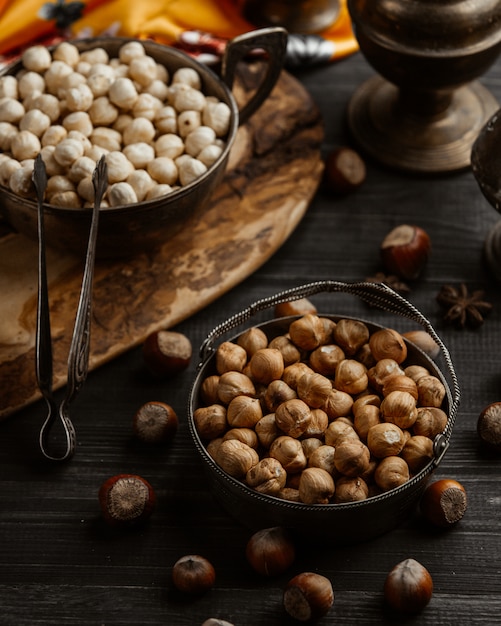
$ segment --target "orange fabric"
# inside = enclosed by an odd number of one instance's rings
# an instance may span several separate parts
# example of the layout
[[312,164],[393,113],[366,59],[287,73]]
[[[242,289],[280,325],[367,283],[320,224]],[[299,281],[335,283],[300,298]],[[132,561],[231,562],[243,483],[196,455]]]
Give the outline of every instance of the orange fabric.
[[[183,31],[193,30],[209,33],[225,40],[255,28],[241,16],[238,0],[85,0],[81,2],[77,0],[0,0],[0,55],[10,53],[43,38],[47,39],[54,36],[73,37],[91,37],[103,34],[154,39],[167,44],[174,43]],[[341,0],[340,15],[334,24],[321,35],[334,43],[337,57],[350,54],[358,49],[351,27],[351,23],[346,5],[346,0]],[[54,15],[65,16],[69,12],[73,15],[63,27],[57,27]]]

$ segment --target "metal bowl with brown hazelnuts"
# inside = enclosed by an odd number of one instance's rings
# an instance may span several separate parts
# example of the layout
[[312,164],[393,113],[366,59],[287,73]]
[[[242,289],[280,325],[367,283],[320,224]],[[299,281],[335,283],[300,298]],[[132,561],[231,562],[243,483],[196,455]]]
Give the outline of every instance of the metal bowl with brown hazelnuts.
[[[388,531],[407,518],[448,447],[460,397],[459,387],[449,352],[426,319],[414,306],[383,284],[321,281],[293,289],[259,301],[210,332],[201,350],[202,362],[190,395],[189,420],[191,433],[204,465],[211,490],[224,507],[241,522],[255,529],[278,524],[302,535],[334,543],[365,540]],[[451,387],[436,363],[413,343],[394,330],[357,318],[313,312],[276,318],[253,326],[224,341],[221,336],[248,320],[256,312],[287,301],[294,301],[322,291],[351,293],[380,308],[420,323],[440,348]]]

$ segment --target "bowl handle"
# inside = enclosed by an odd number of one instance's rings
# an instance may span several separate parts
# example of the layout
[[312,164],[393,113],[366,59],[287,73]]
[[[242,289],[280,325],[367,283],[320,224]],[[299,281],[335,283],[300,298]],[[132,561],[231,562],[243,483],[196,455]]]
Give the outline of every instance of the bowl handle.
[[408,318],[420,324],[431,336],[439,347],[445,362],[452,385],[452,401],[449,411],[449,419],[444,435],[436,444],[436,453],[443,457],[444,449],[444,442],[449,438],[460,403],[460,388],[456,373],[448,350],[426,317],[411,303],[385,284],[365,282],[346,283],[338,281],[325,280],[306,284],[299,287],[286,290],[272,296],[258,300],[242,311],[234,315],[213,329],[202,344],[200,351],[202,363],[206,361],[214,351],[213,345],[215,340],[224,333],[237,327],[248,320],[258,312],[284,302],[294,301],[304,297],[308,297],[321,292],[343,292],[358,296],[362,300],[385,311]]
[[231,91],[232,89],[238,63],[246,56],[257,49],[267,51],[267,72],[261,84],[255,93],[239,112],[239,125],[243,124],[261,105],[274,87],[283,68],[287,45],[287,31],[280,27],[270,27],[247,32],[237,36],[228,43],[223,56],[221,72],[222,78]]

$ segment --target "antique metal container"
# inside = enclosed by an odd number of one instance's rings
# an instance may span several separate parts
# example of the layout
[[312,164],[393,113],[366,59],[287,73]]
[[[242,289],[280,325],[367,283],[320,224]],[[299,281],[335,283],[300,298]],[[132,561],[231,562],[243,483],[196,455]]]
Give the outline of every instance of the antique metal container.
[[[270,28],[247,33],[236,38],[228,45],[222,64],[222,77],[182,51],[147,40],[140,40],[147,53],[166,68],[171,76],[180,67],[194,68],[200,75],[202,82],[202,90],[205,95],[214,96],[231,108],[231,120],[223,152],[213,165],[195,181],[163,197],[128,205],[101,208],[98,241],[98,257],[127,256],[139,251],[149,250],[153,247],[164,242],[177,232],[204,207],[223,176],[238,128],[262,103],[273,87],[282,69],[286,46],[286,31],[280,28]],[[74,251],[85,251],[90,224],[91,210],[68,208],[46,204],[44,208],[46,241],[49,246]],[[236,74],[237,64],[255,47],[268,50],[269,58],[267,72],[258,90],[250,101],[240,111],[231,90]],[[34,199],[21,197],[5,187],[0,186],[0,212],[15,229],[31,238],[37,238],[37,205]],[[131,39],[110,37],[74,41],[80,51],[103,47],[111,57],[116,57],[120,47]],[[21,69],[21,62],[17,62],[5,69],[4,74],[15,74]]]
[[[414,509],[428,481],[447,450],[460,400],[459,386],[449,353],[429,322],[414,306],[386,286],[369,283],[345,283],[333,281],[320,281],[259,301],[221,324],[211,332],[202,346],[200,367],[190,395],[188,418],[191,433],[205,471],[210,489],[223,507],[241,523],[253,529],[281,525],[302,538],[337,543],[356,542],[369,539],[389,531],[404,521]],[[279,303],[310,296],[323,291],[348,293],[360,298],[371,305],[407,318],[423,326],[439,345],[447,378],[437,364],[412,343],[407,342],[408,356],[406,363],[422,365],[443,382],[447,392],[443,407],[448,416],[447,427],[434,439],[434,458],[418,473],[400,487],[358,502],[310,505],[283,500],[277,497],[261,494],[224,472],[207,452],[206,443],[199,436],[193,418],[194,412],[200,404],[200,388],[204,379],[215,372],[215,342],[225,334],[249,321],[256,312],[270,308]],[[257,325],[270,339],[287,331],[291,321],[299,316],[273,319]],[[383,327],[363,319],[372,332]],[[318,314],[336,321],[342,316],[322,313]],[[235,340],[239,333],[224,340]]]

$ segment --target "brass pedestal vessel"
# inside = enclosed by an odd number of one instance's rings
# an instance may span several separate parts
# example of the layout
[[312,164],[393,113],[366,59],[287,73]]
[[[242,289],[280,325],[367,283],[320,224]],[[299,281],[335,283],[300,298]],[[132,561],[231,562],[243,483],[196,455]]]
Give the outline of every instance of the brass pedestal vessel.
[[499,107],[493,95],[476,80],[495,62],[501,50],[501,0],[348,0],[348,6],[361,52],[378,74],[359,87],[349,103],[348,118],[351,131],[363,150],[378,160],[390,166],[410,171],[429,173],[459,170],[469,166],[472,145],[483,126]]

